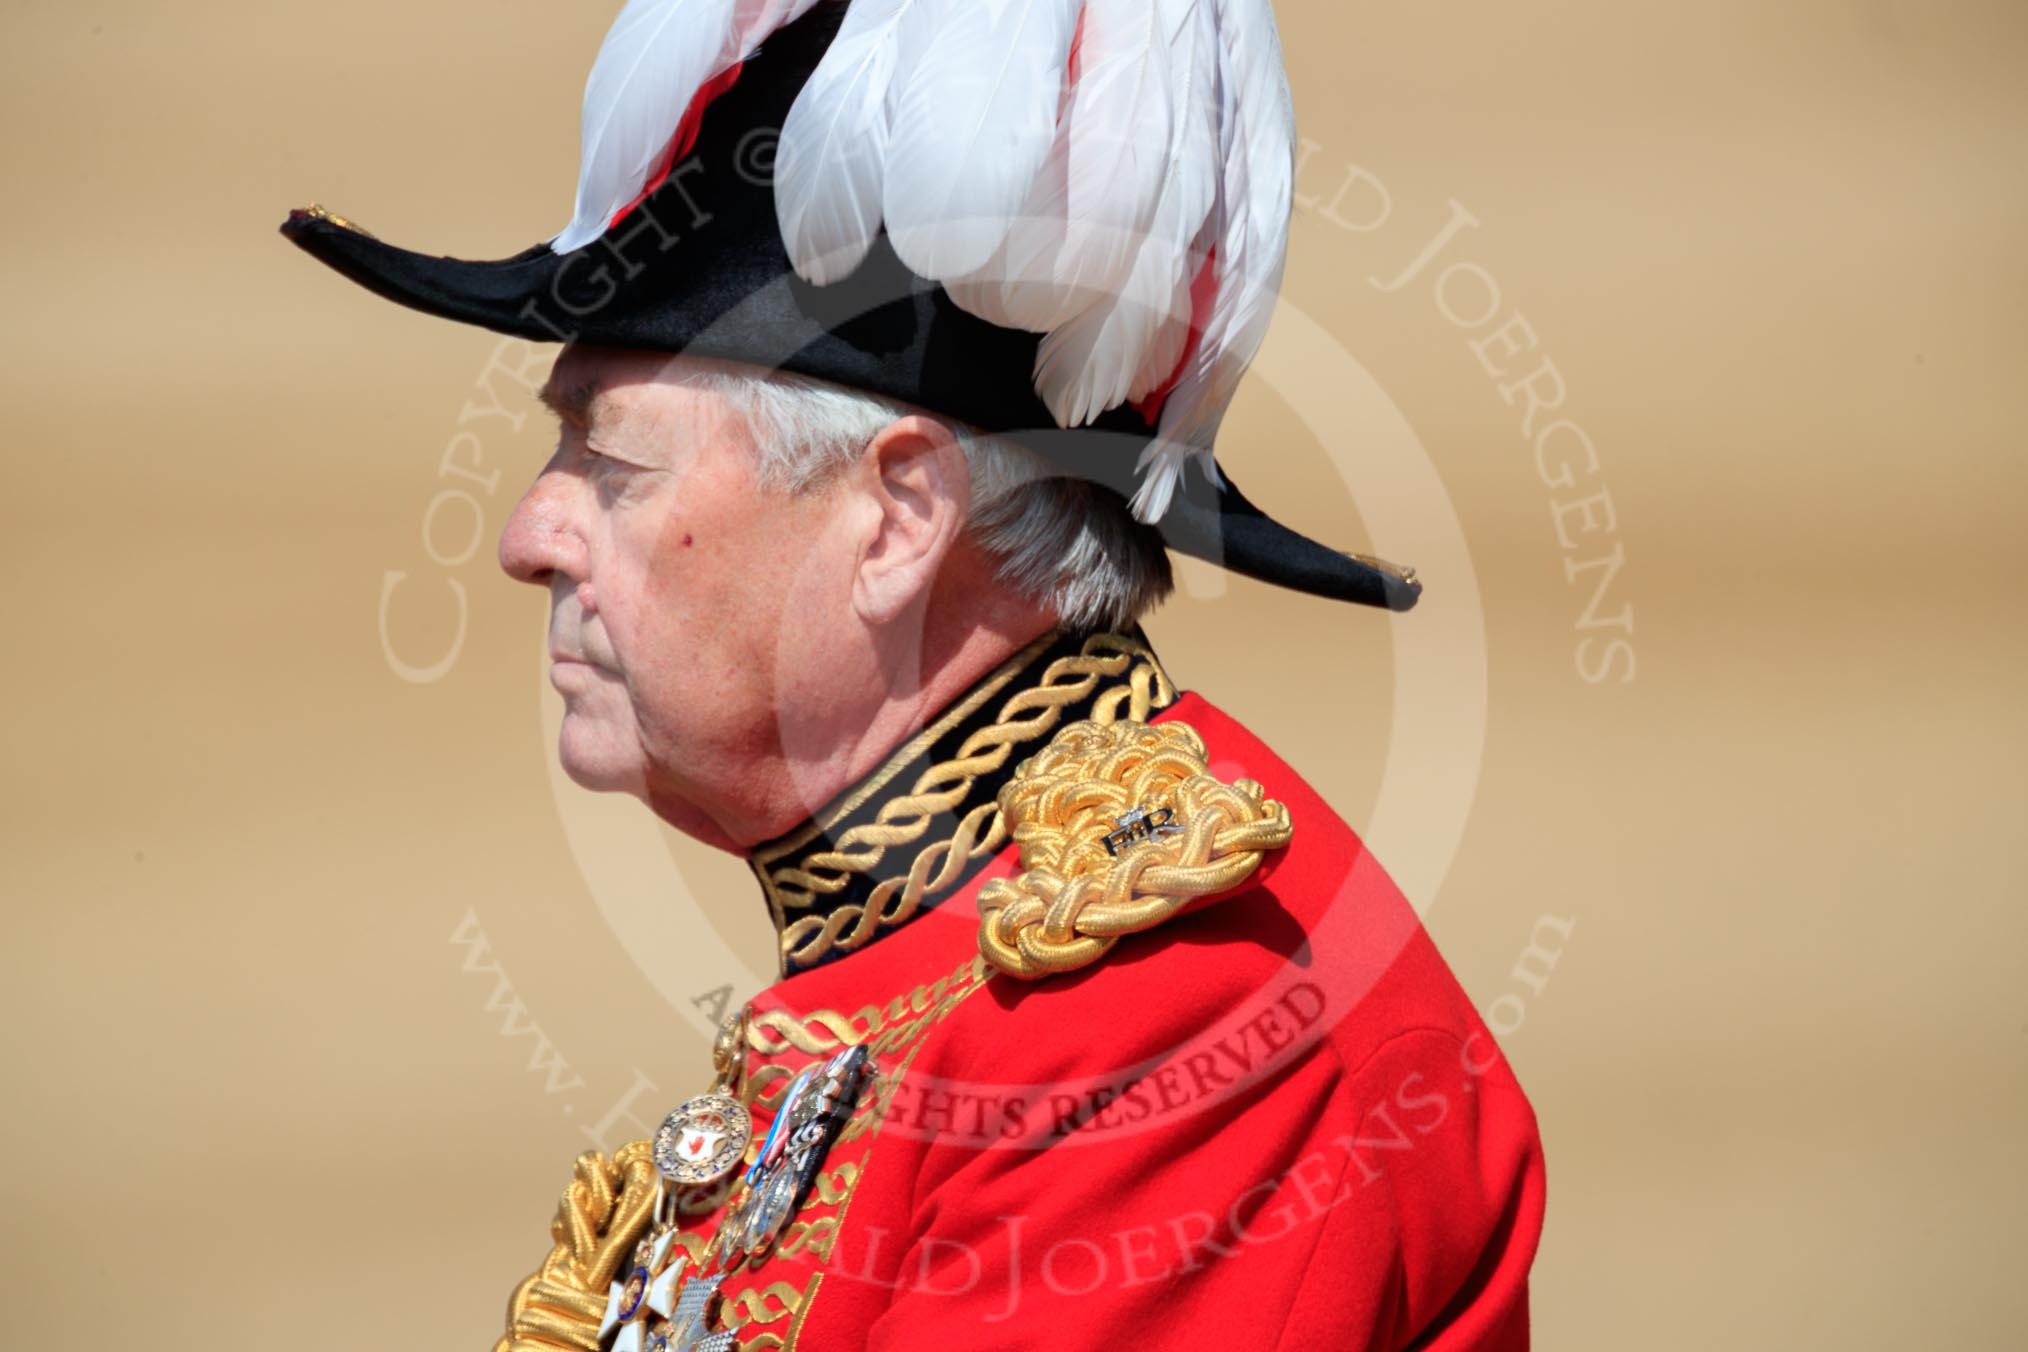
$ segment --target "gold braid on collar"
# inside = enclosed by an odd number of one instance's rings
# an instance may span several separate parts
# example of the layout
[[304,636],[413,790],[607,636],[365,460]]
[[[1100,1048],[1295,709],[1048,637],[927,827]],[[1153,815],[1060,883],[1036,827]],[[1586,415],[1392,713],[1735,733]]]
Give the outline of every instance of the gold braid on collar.
[[980,870],[1009,838],[997,797],[1020,761],[1061,725],[1145,719],[1177,698],[1175,688],[1139,632],[1127,634],[1048,634],[995,670],[866,779],[795,831],[754,851],[751,860],[777,928],[784,976],[851,954],[913,918]]

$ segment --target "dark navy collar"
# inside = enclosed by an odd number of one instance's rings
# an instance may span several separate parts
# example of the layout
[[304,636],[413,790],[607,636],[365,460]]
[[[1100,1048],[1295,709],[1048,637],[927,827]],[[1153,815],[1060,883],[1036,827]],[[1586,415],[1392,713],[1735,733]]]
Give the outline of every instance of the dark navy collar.
[[755,848],[749,855],[778,936],[782,975],[788,976],[853,955],[961,892],[1006,843],[996,799],[1024,759],[1043,747],[1057,728],[1084,719],[1143,718],[1174,701],[1177,693],[1138,629],[1123,633],[1051,632],[982,678],[870,773],[796,828]]

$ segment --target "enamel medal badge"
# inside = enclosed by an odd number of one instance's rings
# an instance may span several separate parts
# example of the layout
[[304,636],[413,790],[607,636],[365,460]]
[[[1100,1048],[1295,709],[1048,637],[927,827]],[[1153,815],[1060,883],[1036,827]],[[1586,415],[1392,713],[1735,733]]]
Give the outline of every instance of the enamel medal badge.
[[695,1263],[677,1246],[671,1186],[695,1187],[724,1180],[748,1152],[752,1122],[738,1096],[747,1013],[743,1010],[721,1033],[713,1054],[720,1078],[713,1091],[687,1101],[666,1118],[653,1143],[653,1157],[664,1181],[653,1225],[637,1245],[625,1279],[613,1281],[598,1341],[604,1352],[733,1352],[736,1329],[713,1330],[720,1286],[739,1266],[764,1262],[811,1189],[829,1151],[874,1076],[866,1049],[853,1046],[799,1072],[790,1082],[732,1202]]
[[668,1181],[686,1186],[704,1186],[718,1181],[730,1174],[741,1161],[751,1135],[751,1118],[743,1104],[728,1094],[713,1092],[688,1100],[665,1119],[655,1135],[652,1148],[655,1166]]
[[680,1187],[698,1187],[716,1183],[731,1174],[745,1154],[752,1132],[751,1116],[738,1095],[744,1078],[744,1050],[750,1011],[743,1007],[722,1025],[713,1043],[714,1082],[711,1091],[684,1102],[664,1119],[652,1142],[652,1156],[657,1169],[668,1183]]
[[851,1114],[873,1072],[865,1047],[853,1046],[841,1050],[826,1062],[804,1068],[790,1083],[759,1150],[744,1179],[742,1193],[733,1203],[706,1253],[707,1260],[729,1264],[765,1256],[806,1197],[833,1142]]

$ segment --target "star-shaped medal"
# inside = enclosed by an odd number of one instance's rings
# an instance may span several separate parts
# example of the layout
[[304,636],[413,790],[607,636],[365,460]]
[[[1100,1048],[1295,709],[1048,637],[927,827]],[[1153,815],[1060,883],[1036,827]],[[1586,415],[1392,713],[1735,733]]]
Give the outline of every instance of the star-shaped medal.
[[676,1235],[673,1227],[642,1240],[636,1249],[633,1266],[626,1279],[612,1282],[607,1308],[598,1333],[602,1343],[615,1326],[621,1326],[619,1336],[612,1344],[613,1352],[643,1352],[643,1325],[639,1318],[644,1309],[667,1319],[677,1307],[677,1292],[688,1262],[680,1253],[673,1263],[667,1260]]
[[708,1278],[694,1277],[684,1282],[667,1326],[651,1333],[645,1352],[731,1352],[735,1345],[733,1330],[709,1332],[709,1309],[726,1274],[721,1272]]

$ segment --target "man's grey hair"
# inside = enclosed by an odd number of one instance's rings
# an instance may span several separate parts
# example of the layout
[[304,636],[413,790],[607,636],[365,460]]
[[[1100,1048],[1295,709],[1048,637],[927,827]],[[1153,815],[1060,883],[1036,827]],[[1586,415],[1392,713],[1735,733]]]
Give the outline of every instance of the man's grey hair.
[[791,373],[716,366],[685,371],[683,380],[717,394],[743,414],[760,454],[758,477],[763,486],[796,493],[818,489],[851,462],[882,428],[903,417],[922,413],[951,428],[963,446],[972,480],[968,536],[995,565],[998,579],[1027,599],[1053,611],[1062,625],[1074,628],[1124,628],[1173,591],[1173,572],[1159,531],[1133,518],[1124,499],[1101,486],[1065,475],[1037,453],[1006,438],[986,434],[955,420],[870,394]]

